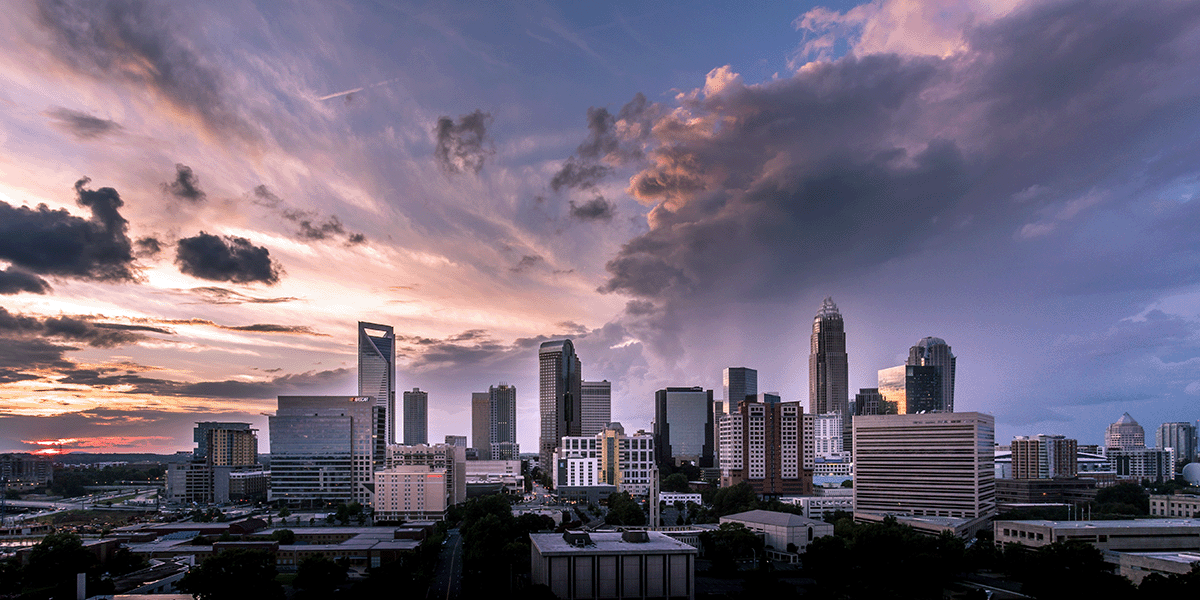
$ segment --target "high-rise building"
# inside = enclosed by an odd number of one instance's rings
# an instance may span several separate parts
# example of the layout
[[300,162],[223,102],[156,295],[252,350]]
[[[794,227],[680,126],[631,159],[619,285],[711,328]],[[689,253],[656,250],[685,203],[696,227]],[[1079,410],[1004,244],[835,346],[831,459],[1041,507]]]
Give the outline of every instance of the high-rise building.
[[[847,415],[849,398],[848,371],[848,358],[843,317],[831,297],[826,297],[813,321],[809,362],[809,400],[812,413]],[[844,419],[843,446],[850,447],[850,419]]]
[[359,321],[358,326],[358,395],[374,397],[376,403],[384,408],[379,414],[380,419],[378,425],[383,429],[376,434],[376,454],[382,457],[386,444],[395,443],[396,409],[395,386],[395,335],[392,327]]
[[471,448],[475,449],[478,457],[483,460],[489,460],[491,455],[490,445],[491,433],[491,405],[489,392],[473,392],[471,397],[472,417],[472,431]]
[[188,463],[171,463],[166,476],[166,497],[172,503],[227,503],[233,500],[254,498],[265,499],[269,476],[258,462],[256,429],[252,429],[249,423],[199,422],[194,429],[196,448],[193,453],[193,460]]
[[1012,479],[1033,479],[1072,478],[1078,476],[1077,457],[1077,440],[1060,435],[1048,435],[1042,434],[1034,437],[1022,436],[1015,436],[1011,445]]
[[271,501],[281,501],[293,506],[324,506],[328,503],[358,502],[364,506],[370,505],[374,471],[377,465],[382,465],[384,458],[377,455],[375,441],[379,416],[386,408],[378,406],[371,396],[279,396],[277,413],[269,418],[271,457]]
[[601,432],[611,420],[611,383],[606,380],[601,381],[582,381],[581,386],[581,435],[586,436],[595,435]]
[[853,492],[856,511],[920,516],[949,517],[972,520],[991,516],[995,511],[994,446],[995,441],[994,418],[990,415],[973,412],[958,413],[906,414],[856,417],[853,422],[855,471]]
[[504,383],[489,388],[489,460],[519,460],[520,449],[517,440],[517,399],[515,386]]
[[447,506],[461,503],[466,501],[466,448],[445,444],[436,444],[432,445],[420,444],[418,445],[388,445],[386,457],[386,469],[391,470],[401,467],[419,465],[427,466],[436,471],[443,471],[445,475],[446,489],[445,488]]
[[1188,461],[1194,461],[1196,457],[1196,430],[1193,424],[1186,422],[1168,422],[1160,425],[1156,432],[1156,448],[1163,449],[1170,448],[1174,450],[1174,461],[1176,465]]
[[910,366],[923,367],[935,367],[935,372],[931,375],[923,375],[927,378],[935,377],[938,388],[932,395],[934,400],[930,403],[930,408],[917,409],[913,412],[927,411],[954,412],[954,387],[956,372],[956,357],[952,354],[950,346],[941,338],[933,337],[926,337],[910,348],[909,358],[906,364]]
[[1126,411],[1118,420],[1107,427],[1105,437],[1105,449],[1136,449],[1145,448],[1145,436],[1143,427]]
[[403,394],[403,440],[405,445],[411,445],[428,444],[428,393],[415,387],[411,392],[406,390]]
[[813,415],[814,425],[814,432],[813,439],[815,456],[821,458],[831,458],[840,457],[843,453],[843,417],[835,413]]
[[895,414],[912,414],[936,412],[945,412],[942,397],[943,388],[938,367],[934,366],[908,365],[900,365],[878,371],[878,391],[889,405],[895,406]]
[[[257,436],[249,423],[229,422],[197,422],[193,432],[193,437],[196,447],[193,453],[193,459],[221,465],[240,464],[252,464],[257,462]],[[216,462],[210,461],[210,439],[222,447],[216,451]]]
[[670,387],[656,391],[653,430],[659,465],[664,469],[669,465],[678,465],[686,462],[702,468],[709,468],[713,466],[714,425],[713,418],[713,391],[697,387]]
[[375,489],[373,517],[376,521],[392,520],[443,520],[447,505],[447,474],[445,469],[436,469],[427,465],[404,465],[375,471]]
[[861,388],[858,394],[856,394],[854,405],[854,416],[866,415],[897,414],[895,405],[885,399],[879,388]]
[[757,370],[743,367],[730,367],[723,370],[722,374],[724,410],[721,414],[728,414],[734,411],[740,402],[750,396],[758,395],[757,382]]
[[594,436],[566,436],[561,439],[552,463],[555,482],[561,493],[564,487],[586,487],[598,485],[610,485],[633,495],[646,495],[650,489],[652,481],[657,476],[654,437],[640,430],[635,435],[626,435],[622,425],[614,422],[607,425],[603,431]]
[[1115,473],[1117,479],[1139,482],[1146,480],[1158,483],[1174,479],[1175,467],[1173,460],[1173,451],[1166,449],[1139,447],[1119,447],[1115,446],[1105,448],[1105,455],[1108,461],[1109,469]]
[[563,437],[580,435],[582,430],[580,399],[582,392],[581,363],[570,339],[544,342],[539,349],[539,400],[540,416],[539,457],[542,464],[553,469],[553,452]]
[[735,411],[721,418],[718,424],[720,451],[721,485],[725,488],[745,481],[760,495],[774,496],[787,495],[811,495],[814,468],[813,415],[804,413],[800,402],[780,402],[774,394],[766,394],[774,397],[776,401],[764,402],[752,397],[740,402]]

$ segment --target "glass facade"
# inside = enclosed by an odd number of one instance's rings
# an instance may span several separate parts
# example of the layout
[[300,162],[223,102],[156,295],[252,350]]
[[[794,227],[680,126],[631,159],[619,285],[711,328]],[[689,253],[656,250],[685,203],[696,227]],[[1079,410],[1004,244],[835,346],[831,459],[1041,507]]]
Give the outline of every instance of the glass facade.
[[878,371],[878,393],[883,396],[885,401],[895,406],[897,414],[908,414],[906,395],[906,365],[901,365]]
[[542,465],[552,469],[553,452],[562,437],[580,435],[581,427],[579,404],[582,393],[581,363],[574,350],[573,343],[569,339],[542,343],[539,349],[539,402],[541,425],[539,440],[539,457]]
[[907,408],[909,414],[928,412],[942,412],[946,409],[942,399],[942,387],[939,367],[933,366],[918,366],[906,365],[905,370],[905,380]]
[[428,444],[428,393],[415,388],[411,392],[407,391],[403,393],[403,433],[404,445],[411,445]]
[[386,444],[395,442],[395,423],[396,417],[395,394],[395,339],[393,327],[365,322],[358,322],[358,396],[371,396],[383,410],[379,422],[383,429],[379,432],[381,456]]
[[271,501],[282,500],[291,505],[322,506],[329,503],[354,502],[369,506],[371,501],[370,487],[376,461],[375,450],[377,416],[382,413],[370,397],[324,396],[279,396],[277,415],[269,417],[272,463]]
[[668,463],[684,461],[692,462],[701,467],[713,467],[714,428],[712,391],[697,387],[675,387],[658,390],[655,397],[655,414],[653,429],[659,464],[665,468]]

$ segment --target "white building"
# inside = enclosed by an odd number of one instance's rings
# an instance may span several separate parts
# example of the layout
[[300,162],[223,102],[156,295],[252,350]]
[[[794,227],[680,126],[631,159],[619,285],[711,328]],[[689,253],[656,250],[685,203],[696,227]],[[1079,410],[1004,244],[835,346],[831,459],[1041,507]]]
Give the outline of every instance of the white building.
[[1150,515],[1160,517],[1175,517],[1200,518],[1200,496],[1189,494],[1177,494],[1173,495],[1150,495]]
[[445,469],[435,469],[427,465],[405,465],[377,471],[375,475],[375,488],[374,517],[378,520],[442,520],[447,507],[447,474]]
[[753,531],[763,535],[768,554],[772,559],[790,562],[799,562],[799,555],[806,552],[808,544],[820,537],[834,535],[834,525],[789,513],[760,510],[754,510],[721,517],[720,523],[738,523]]
[[444,444],[426,445],[391,445],[387,447],[386,467],[390,469],[395,467],[421,465],[445,471],[447,505],[459,504],[466,501],[466,448]]
[[522,473],[521,460],[477,460],[465,462],[465,475],[467,483],[499,483],[507,490],[514,493],[521,493],[524,489],[524,477]]
[[1142,480],[1159,481],[1170,481],[1174,476],[1174,452],[1170,449],[1142,448],[1106,448],[1105,452],[1111,470],[1115,471],[1117,479]]
[[600,434],[587,437],[563,437],[559,448],[554,455],[554,475],[556,487],[580,487],[608,484],[632,495],[646,495],[649,491],[651,481],[657,471],[656,466],[653,436],[640,431],[633,436],[626,436],[620,423],[610,423]]
[[531,583],[546,585],[554,595],[563,600],[614,598],[659,598],[671,600],[689,600],[695,597],[694,580],[695,560],[698,552],[696,548],[658,532],[628,531],[622,533],[580,532],[567,532],[563,534],[531,534]]
[[697,493],[659,492],[659,499],[660,503],[664,502],[668,505],[672,505],[676,502],[681,502],[686,503],[691,502],[698,505],[702,504],[702,498],[701,494]]
[[781,502],[802,508],[804,516],[810,519],[823,520],[832,513],[840,511],[850,513],[854,511],[853,495],[844,496],[809,496],[780,498]]
[[843,452],[843,420],[841,415],[834,413],[814,415],[814,429],[813,436],[815,457],[820,458],[842,457]]

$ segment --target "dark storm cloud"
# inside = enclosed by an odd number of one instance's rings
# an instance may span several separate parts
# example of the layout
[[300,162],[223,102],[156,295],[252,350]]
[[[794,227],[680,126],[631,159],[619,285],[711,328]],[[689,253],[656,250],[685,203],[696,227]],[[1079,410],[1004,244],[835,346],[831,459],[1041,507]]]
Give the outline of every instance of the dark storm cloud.
[[252,201],[257,204],[270,208],[277,208],[284,202],[281,198],[275,194],[265,185],[260,184],[253,189],[253,196]]
[[525,272],[544,263],[544,258],[539,255],[523,255],[516,265],[510,268],[510,272],[517,273]]
[[201,301],[208,304],[221,305],[252,304],[271,304],[295,301],[300,299],[295,297],[255,297],[236,291],[218,287],[207,286],[194,288],[188,291],[199,297]]
[[157,238],[151,237],[144,237],[133,242],[136,249],[135,254],[139,257],[153,257],[158,255],[162,250],[162,244]]
[[225,380],[221,381],[179,382],[148,377],[119,368],[65,369],[59,383],[101,388],[122,387],[122,393],[164,396],[209,398],[220,399],[268,399],[280,395],[309,392],[314,389],[325,390],[352,375],[349,369],[337,369],[285,375],[262,381]]
[[119,132],[123,127],[114,121],[102,119],[87,113],[56,106],[47,110],[45,114],[52,119],[52,124],[57,128],[67,132],[81,140],[91,140],[100,138],[113,133]]
[[232,236],[217,236],[202,232],[194,237],[181,239],[177,245],[176,263],[182,272],[203,279],[241,283],[261,282],[270,285],[278,282],[281,270],[278,264],[272,260],[266,247],[254,246],[248,239]]
[[181,199],[194,203],[202,202],[206,198],[206,194],[199,187],[199,179],[188,165],[176,164],[176,176],[174,180],[161,185],[164,192]]
[[[325,337],[329,335],[315,331],[309,326],[262,323],[246,325],[226,325],[217,323],[211,320],[198,318],[184,319],[161,319],[139,318],[134,320],[138,322],[153,323],[168,325],[194,325],[207,326],[225,330],[264,333],[300,334]],[[161,329],[151,325],[142,326],[123,326],[130,328],[138,327],[147,330],[156,330]]]
[[551,187],[556,192],[563,188],[591,189],[610,172],[611,168],[601,164],[589,164],[576,157],[570,157],[563,166],[551,179]]
[[37,3],[40,25],[50,36],[49,49],[62,64],[85,76],[108,81],[116,80],[148,92],[183,112],[197,117],[206,128],[214,133],[230,134],[248,141],[256,141],[258,134],[230,101],[226,84],[217,67],[205,59],[190,43],[184,27],[167,13],[166,6],[126,0],[97,1],[85,0],[42,0]]
[[570,215],[574,218],[585,221],[610,221],[613,217],[615,213],[615,206],[610,202],[601,196],[597,197],[577,205],[574,201],[570,201]]
[[456,123],[451,117],[445,116],[439,118],[434,131],[436,136],[435,158],[442,169],[449,173],[473,172],[478,173],[482,168],[487,157],[494,153],[488,141],[487,130],[492,118],[490,114],[477,110],[472,113],[461,116]]
[[77,205],[90,209],[91,219],[75,217],[65,210],[52,210],[42,203],[35,208],[13,206],[0,201],[0,258],[34,274],[106,281],[132,281],[136,279],[131,243],[127,235],[128,223],[118,212],[124,204],[117,191],[108,187],[92,190],[85,188],[91,179],[85,178],[75,183]]
[[41,318],[8,312],[5,308],[0,307],[0,335],[9,340],[15,337],[27,337],[36,336],[55,337],[66,341],[83,343],[93,347],[109,348],[136,342],[146,338],[144,333],[149,332],[171,335],[170,330],[152,326],[101,322],[90,316],[62,316]]
[[643,94],[639,93],[614,116],[606,108],[589,107],[587,114],[588,137],[577,148],[575,154],[567,159],[561,168],[551,179],[551,188],[557,192],[563,188],[574,189],[590,189],[613,170],[610,165],[619,165],[643,158],[642,144],[650,134],[654,119],[659,111],[659,106],[648,102]]
[[26,292],[37,294],[44,294],[50,291],[50,286],[45,280],[33,274],[15,267],[10,267],[0,271],[0,295],[11,295]]

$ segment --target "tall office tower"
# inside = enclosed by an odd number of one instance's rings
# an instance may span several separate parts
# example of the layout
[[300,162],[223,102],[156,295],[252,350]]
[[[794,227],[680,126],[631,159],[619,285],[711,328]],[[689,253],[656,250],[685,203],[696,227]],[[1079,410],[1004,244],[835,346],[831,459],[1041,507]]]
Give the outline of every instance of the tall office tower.
[[[197,422],[193,432],[194,441],[196,445],[193,455],[193,460],[207,461],[209,457],[209,447],[210,431],[218,430],[229,431],[244,431],[249,432],[253,431],[249,423],[225,422]],[[255,435],[254,442],[255,459],[248,461],[251,463],[256,462],[257,450],[257,439]]]
[[843,451],[843,419],[841,415],[830,413],[831,414],[814,415],[814,449],[816,457],[827,458],[841,457]]
[[1022,436],[1015,436],[1011,445],[1012,479],[1032,479],[1073,478],[1078,475],[1077,457],[1078,449],[1077,440],[1060,435],[1048,435],[1042,434],[1034,437]]
[[655,415],[653,423],[653,432],[658,463],[662,469],[687,462],[702,468],[712,468],[713,462],[714,426],[713,415],[713,391],[696,387],[669,387],[655,392]]
[[445,471],[446,491],[446,502],[448,506],[465,502],[466,498],[466,448],[445,444],[419,445],[388,445],[386,453],[386,469],[390,471],[400,467],[424,465],[436,470]]
[[954,389],[956,365],[956,357],[952,354],[951,349],[942,338],[926,337],[911,347],[907,365],[922,367],[936,367],[936,375],[939,388],[936,397],[937,405],[927,411],[954,412]]
[[269,499],[281,501],[293,506],[325,506],[329,503],[358,502],[364,506],[370,506],[374,466],[383,462],[383,457],[375,455],[375,438],[378,410],[371,396],[278,396],[278,412],[269,418],[271,457],[271,488]]
[[593,436],[563,436],[554,455],[551,472],[560,495],[573,495],[569,488],[603,485],[616,486],[617,490],[636,495],[646,495],[656,477],[654,437],[642,431],[626,436],[622,424],[615,422],[607,424],[604,430]]
[[493,460],[519,460],[520,449],[517,440],[517,402],[515,386],[503,383],[498,386],[490,386],[489,391],[489,452],[488,459]]
[[736,410],[721,418],[718,425],[721,467],[721,487],[727,487],[746,481],[758,495],[772,496],[789,495],[811,495],[813,488],[814,451],[813,442],[814,415],[804,413],[800,402],[761,402],[751,397],[739,403]]
[[539,440],[539,457],[542,465],[553,469],[553,452],[563,437],[581,435],[582,426],[579,402],[582,393],[581,364],[570,339],[544,342],[539,349],[539,401],[541,426]]
[[878,391],[887,403],[895,407],[895,414],[911,414],[935,412],[944,412],[941,398],[942,388],[938,367],[930,366],[901,365],[878,371]]
[[581,435],[586,436],[595,435],[601,432],[611,420],[611,383],[606,380],[603,381],[581,381]]
[[724,401],[724,410],[722,414],[729,414],[735,410],[740,402],[750,396],[758,395],[757,382],[757,370],[743,367],[730,367],[723,370],[722,374]]
[[362,322],[358,322],[358,395],[374,397],[377,405],[381,407],[377,416],[383,428],[377,435],[377,455],[382,456],[386,444],[395,443],[396,404],[395,391],[395,335],[391,326]]
[[445,435],[444,440],[446,445],[462,447],[463,449],[468,448],[467,436],[455,435]]
[[974,412],[957,413],[909,414],[856,417],[853,422],[855,471],[854,492],[855,511],[969,519],[987,518],[995,512],[994,447],[994,417]]
[[490,460],[491,452],[490,445],[491,433],[491,405],[489,392],[473,392],[471,397],[472,417],[472,431],[471,448],[475,449],[478,458],[482,460]]
[[411,392],[407,391],[403,393],[403,404],[404,416],[403,421],[404,445],[411,445],[428,444],[428,393],[415,388]]
[[[230,425],[234,427],[209,428],[204,431],[206,438],[207,453],[206,462],[211,465],[218,466],[232,466],[249,465],[257,463],[257,451],[258,441],[255,429],[251,429],[248,423],[222,423],[221,425]],[[208,425],[212,423],[198,423],[198,430],[200,425]]]
[[[810,411],[815,414],[835,413],[841,415],[848,414],[849,391],[848,380],[848,361],[843,317],[831,297],[826,297],[813,321],[809,362],[809,391]],[[851,447],[851,419],[843,419],[843,447]]]
[[1145,439],[1144,430],[1127,411],[1118,420],[1107,427],[1105,437],[1105,449],[1134,449],[1145,448]]
[[1156,448],[1162,449],[1169,448],[1174,449],[1174,461],[1176,465],[1185,461],[1193,461],[1196,457],[1196,428],[1189,422],[1168,422],[1160,425],[1156,432]]
[[887,401],[880,392],[879,388],[860,388],[859,394],[856,394],[854,405],[854,416],[866,415],[897,414],[896,408],[894,404]]

